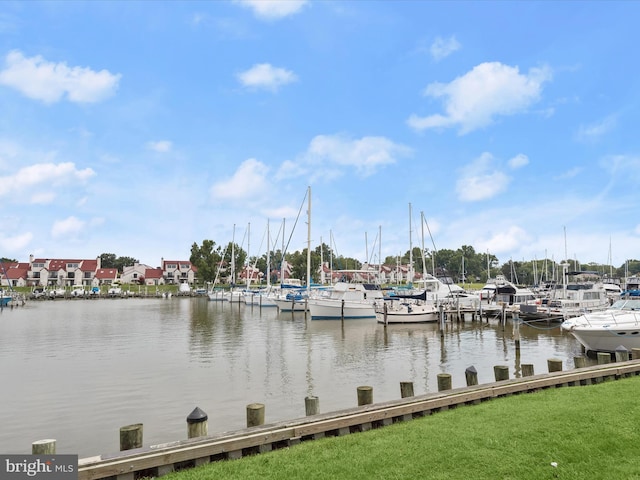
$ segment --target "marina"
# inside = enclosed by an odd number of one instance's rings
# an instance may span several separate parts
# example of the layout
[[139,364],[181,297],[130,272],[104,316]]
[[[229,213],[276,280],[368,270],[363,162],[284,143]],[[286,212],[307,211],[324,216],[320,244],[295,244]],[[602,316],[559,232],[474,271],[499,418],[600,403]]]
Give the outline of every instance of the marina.
[[145,298],[117,298],[98,301],[79,300],[31,301],[19,308],[4,311],[0,317],[0,373],[7,386],[0,393],[2,431],[0,435],[0,452],[23,453],[30,451],[32,442],[47,438],[56,438],[58,453],[74,453],[83,458],[118,451],[118,429],[126,424],[143,423],[145,427],[144,446],[186,439],[185,417],[197,406],[208,414],[210,435],[245,428],[245,406],[258,401],[266,406],[266,422],[279,422],[305,416],[305,396],[317,396],[322,414],[355,406],[357,386],[372,385],[375,403],[400,399],[399,382],[414,382],[416,396],[438,391],[438,374],[450,373],[453,388],[465,386],[465,370],[471,366],[477,368],[480,383],[492,382],[494,365],[507,365],[511,378],[522,376],[522,364],[532,365],[536,372],[546,372],[548,358],[558,358],[567,368],[573,368],[573,358],[583,352],[580,343],[556,324],[520,325],[518,331],[520,349],[515,348],[513,323],[488,320],[447,321],[443,331],[438,323],[410,325],[382,325],[373,318],[362,319],[313,321],[303,312],[280,312],[272,307],[263,309],[242,303],[214,302],[202,297]]

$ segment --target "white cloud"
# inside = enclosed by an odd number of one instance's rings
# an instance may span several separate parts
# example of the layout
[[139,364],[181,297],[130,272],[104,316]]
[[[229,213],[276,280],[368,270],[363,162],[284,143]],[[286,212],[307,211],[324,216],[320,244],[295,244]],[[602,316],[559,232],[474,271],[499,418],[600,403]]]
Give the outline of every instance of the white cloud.
[[543,84],[551,79],[551,72],[547,67],[530,69],[528,74],[520,74],[518,67],[513,67],[496,62],[478,64],[469,72],[447,84],[433,83],[426,87],[424,94],[434,98],[442,98],[444,102],[445,114],[436,114],[421,118],[413,113],[407,121],[408,125],[417,130],[423,130],[431,128],[444,128],[458,126],[460,135],[491,124],[496,116],[512,115],[524,111],[540,97]]
[[395,143],[384,137],[369,136],[358,139],[353,139],[340,135],[319,135],[313,138],[304,156],[307,163],[323,166],[351,167],[355,168],[357,173],[365,177],[370,175],[383,166],[396,163],[398,157],[411,155],[411,148]]
[[[52,192],[53,189],[80,182],[83,183],[96,174],[90,167],[79,171],[73,162],[69,162],[56,164],[50,163],[37,164],[19,169],[14,175],[0,177],[0,198],[18,194],[30,193],[29,201],[33,203],[48,203],[52,201],[55,196]],[[37,186],[41,186],[43,190],[36,190]]]
[[66,219],[54,222],[51,230],[51,234],[54,239],[65,238],[70,237],[74,237],[83,230],[86,223],[73,216],[66,218]]
[[211,193],[214,199],[219,200],[242,200],[254,198],[261,195],[268,190],[267,176],[269,172],[269,168],[261,162],[252,158],[243,162],[238,168],[231,178],[219,182],[211,187]]
[[617,120],[614,115],[610,115],[597,123],[585,126],[580,126],[577,136],[580,141],[591,141],[596,140],[614,129],[617,124]]
[[438,61],[448,56],[460,48],[461,46],[454,36],[452,36],[447,39],[444,39],[438,36],[435,40],[431,45],[430,49],[430,53],[435,60]]
[[27,58],[19,51],[15,50],[6,55],[5,62],[5,67],[0,73],[0,85],[11,87],[19,91],[27,97],[50,104],[61,100],[64,94],[69,101],[79,103],[92,103],[101,101],[114,94],[122,75],[109,73],[107,70],[95,71],[85,67],[69,67],[63,62],[57,63],[49,62],[38,56]]
[[297,81],[297,76],[292,72],[282,68],[275,67],[267,63],[257,64],[245,71],[238,74],[237,78],[244,87],[259,89],[261,88],[276,92],[282,86]]
[[21,254],[33,239],[33,233],[27,232],[22,234],[9,237],[0,236],[0,248],[2,251],[13,252],[21,252]]
[[461,176],[456,183],[456,190],[459,200],[464,201],[479,201],[491,198],[505,190],[510,182],[510,178],[496,167],[493,165],[494,161],[493,156],[489,153],[485,152],[479,157],[461,170]]
[[308,2],[305,0],[235,0],[235,2],[245,7],[250,8],[257,17],[268,20],[274,20],[298,13]]
[[489,251],[493,254],[501,254],[499,253],[514,251],[520,246],[530,241],[530,237],[525,230],[517,226],[512,226],[497,233],[496,233],[489,238],[478,243],[480,251]]
[[172,147],[172,141],[163,140],[161,141],[156,141],[148,142],[147,144],[147,148],[156,152],[161,153],[165,153],[170,151]]
[[510,168],[512,169],[516,169],[520,168],[529,164],[529,159],[527,155],[521,154],[517,154],[515,157],[511,158],[508,162]]
[[574,167],[570,169],[557,176],[553,177],[554,180],[562,180],[574,178],[578,175],[580,174],[580,172],[584,169],[581,167]]

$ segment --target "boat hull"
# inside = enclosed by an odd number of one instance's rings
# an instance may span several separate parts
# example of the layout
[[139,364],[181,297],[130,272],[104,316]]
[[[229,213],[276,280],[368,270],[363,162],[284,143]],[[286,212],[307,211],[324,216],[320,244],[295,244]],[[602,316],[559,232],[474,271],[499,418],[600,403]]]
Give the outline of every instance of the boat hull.
[[585,315],[567,320],[560,325],[562,329],[569,332],[589,351],[602,351],[613,352],[622,347],[628,350],[635,348],[640,348],[640,312],[633,310],[622,312],[602,312]]
[[307,301],[312,320],[318,320],[325,319],[329,320],[336,319],[354,319],[375,318],[375,308],[373,303],[347,301],[333,300],[316,299]]

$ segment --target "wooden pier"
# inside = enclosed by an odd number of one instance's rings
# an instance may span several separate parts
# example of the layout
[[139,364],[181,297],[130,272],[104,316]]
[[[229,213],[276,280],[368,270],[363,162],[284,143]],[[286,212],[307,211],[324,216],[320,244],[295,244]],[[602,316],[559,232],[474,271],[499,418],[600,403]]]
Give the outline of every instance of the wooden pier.
[[[79,460],[78,480],[110,479],[115,480],[137,480],[144,477],[161,476],[174,471],[220,460],[235,459],[276,449],[290,447],[302,442],[326,437],[346,435],[430,415],[437,412],[507,396],[552,388],[588,385],[640,375],[640,360],[620,361],[629,357],[616,355],[617,363],[609,363],[612,359],[610,354],[605,354],[598,365],[563,372],[555,359],[549,359],[549,373],[513,379],[506,379],[487,384],[477,385],[477,373],[472,366],[465,373],[468,387],[450,389],[450,382],[444,382],[441,392],[404,397],[413,391],[412,386],[402,381],[400,385],[403,399],[374,404],[371,387],[358,387],[358,392],[366,392],[366,400],[357,407],[324,414],[311,414],[303,418],[265,425],[261,424],[233,432],[207,436],[205,427],[202,436],[169,443],[125,450],[112,455],[102,455]],[[503,368],[495,370],[496,380],[504,375]],[[309,397],[316,402],[315,407],[307,411],[317,412],[317,399]],[[581,358],[575,357],[576,366],[582,365]],[[640,357],[640,352],[633,351],[634,357]]]

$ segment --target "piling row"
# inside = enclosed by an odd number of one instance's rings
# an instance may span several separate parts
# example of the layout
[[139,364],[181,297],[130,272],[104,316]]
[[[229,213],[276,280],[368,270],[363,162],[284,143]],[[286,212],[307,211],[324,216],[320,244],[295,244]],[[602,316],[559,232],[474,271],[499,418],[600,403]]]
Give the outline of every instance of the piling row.
[[[561,359],[549,359],[547,363],[549,372],[537,375],[533,375],[533,365],[522,365],[523,377],[510,379],[508,366],[500,365],[494,367],[495,382],[478,386],[477,370],[472,366],[464,371],[466,387],[451,389],[452,376],[446,373],[438,374],[438,392],[415,396],[412,382],[400,382],[400,400],[374,404],[373,387],[366,385],[356,388],[357,407],[324,414],[320,413],[318,397],[309,396],[304,399],[306,416],[299,419],[265,425],[265,404],[253,403],[246,406],[246,429],[224,434],[208,435],[208,415],[197,407],[187,417],[187,440],[146,447],[142,446],[143,424],[128,425],[120,429],[120,452],[114,455],[85,458],[79,461],[78,480],[90,480],[108,478],[115,480],[135,480],[145,477],[157,477],[173,471],[214,461],[232,459],[292,446],[304,441],[365,431],[424,416],[460,406],[475,404],[494,398],[558,387],[588,385],[621,378],[640,375],[640,360],[628,361],[629,357],[640,359],[640,349],[600,355],[596,366],[584,367],[585,357],[574,357],[575,370],[563,371]],[[32,453],[40,452],[55,453],[55,440],[48,439],[32,443]]]

